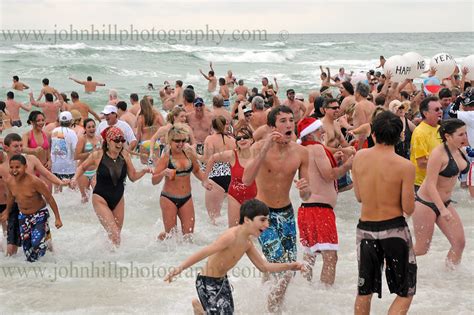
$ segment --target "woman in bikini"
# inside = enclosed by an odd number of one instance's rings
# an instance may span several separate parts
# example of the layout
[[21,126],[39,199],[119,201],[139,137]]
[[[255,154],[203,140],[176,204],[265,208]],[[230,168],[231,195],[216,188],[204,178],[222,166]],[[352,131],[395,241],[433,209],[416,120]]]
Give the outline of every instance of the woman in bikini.
[[[188,130],[190,139],[189,144],[194,145],[195,141],[192,130],[186,122],[186,112],[184,108],[176,106],[168,113],[167,118],[167,124],[159,128],[155,134],[151,137],[150,142],[150,148],[149,161],[156,162],[156,159],[160,157],[163,150],[166,144],[166,136],[168,132],[175,123],[179,123],[184,125]],[[159,153],[155,153],[156,150]]]
[[443,143],[434,149],[429,156],[425,180],[416,194],[415,210],[412,216],[416,241],[414,249],[416,255],[423,255],[428,252],[432,239],[435,223],[447,238],[451,246],[446,259],[447,267],[454,267],[460,263],[465,243],[464,229],[460,217],[451,203],[451,195],[460,173],[465,175],[469,170],[469,163],[460,149],[468,143],[465,123],[458,119],[448,119],[441,122],[439,130]]
[[[240,216],[240,207],[244,201],[255,198],[257,192],[257,188],[254,181],[251,186],[245,186],[242,181],[243,172],[251,156],[250,146],[254,143],[251,129],[244,126],[236,131],[235,136],[235,140],[237,145],[237,149],[225,151],[221,153],[217,153],[211,156],[206,166],[205,178],[207,178],[215,163],[230,163],[231,167],[231,179],[228,191],[228,223],[229,227],[238,225]],[[207,184],[207,179],[203,184],[203,185]]]
[[[193,202],[191,194],[191,183],[190,176],[192,172],[201,182],[205,176],[200,169],[193,148],[188,144],[189,138],[188,128],[182,124],[177,123],[168,131],[167,138],[168,145],[165,149],[162,156],[158,161],[157,165],[153,173],[152,184],[156,185],[165,179],[160,198],[160,205],[162,212],[164,227],[164,231],[158,235],[158,239],[163,240],[171,236],[177,225],[177,217],[181,222],[181,230],[185,239],[191,241],[191,236],[194,231],[195,218]],[[209,184],[207,189],[211,188]]]
[[[39,111],[31,111],[27,121],[28,125],[32,125],[32,129],[29,131],[23,134],[22,138],[23,146],[23,153],[35,155],[48,170],[51,170],[50,137],[43,129],[45,125],[45,117],[43,113]],[[51,183],[45,178],[39,176],[48,186],[49,190],[53,189]]]
[[153,108],[149,101],[148,97],[145,96],[140,102],[140,113],[137,119],[137,131],[136,136],[139,146],[140,159],[143,165],[147,163],[150,150],[150,146],[151,142],[150,140],[157,130],[160,125],[161,118],[159,113],[154,112]]
[[[229,185],[231,180],[231,173],[230,164],[227,162],[216,162],[210,172],[208,177],[212,182],[212,190],[206,191],[205,196],[205,202],[208,213],[212,223],[215,224],[216,218],[220,216],[220,212],[225,197],[228,192]],[[202,157],[202,161],[207,162],[214,154],[223,152],[229,150],[234,150],[236,147],[235,139],[227,134],[226,121],[225,117],[221,116],[218,116],[212,119],[212,127],[214,131],[214,134],[207,136],[204,142],[204,154]]]
[[106,231],[110,240],[114,246],[119,246],[121,241],[121,231],[123,226],[125,201],[124,200],[124,185],[127,176],[133,183],[151,171],[147,168],[137,171],[134,167],[129,154],[124,148],[125,138],[122,130],[116,127],[112,126],[104,130],[101,135],[103,139],[102,150],[96,150],[77,168],[76,173],[72,180],[74,186],[87,169],[96,169],[96,185],[93,191],[92,202],[95,211],[99,220]]
[[[93,152],[101,149],[101,138],[95,134],[96,128],[96,124],[94,120],[88,117],[84,122],[83,126],[85,130],[83,134],[79,136],[78,141],[75,152],[75,159],[78,160],[78,164],[80,164],[86,160]],[[85,168],[83,175],[78,178],[78,183],[82,198],[81,202],[86,204],[89,200],[89,192],[91,188],[94,189],[96,182],[96,169],[92,166],[86,169]]]

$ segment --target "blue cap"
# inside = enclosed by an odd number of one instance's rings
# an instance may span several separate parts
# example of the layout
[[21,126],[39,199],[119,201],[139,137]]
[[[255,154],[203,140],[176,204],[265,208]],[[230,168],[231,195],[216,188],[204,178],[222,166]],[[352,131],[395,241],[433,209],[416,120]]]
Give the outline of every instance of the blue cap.
[[197,99],[196,97],[193,103],[195,105],[203,105],[204,103],[203,99],[201,97],[197,97]]

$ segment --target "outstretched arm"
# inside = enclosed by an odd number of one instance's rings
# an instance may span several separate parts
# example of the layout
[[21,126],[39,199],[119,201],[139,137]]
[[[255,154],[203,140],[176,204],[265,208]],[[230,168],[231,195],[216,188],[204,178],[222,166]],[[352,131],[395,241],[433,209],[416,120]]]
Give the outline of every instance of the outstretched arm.
[[259,271],[264,272],[278,272],[290,270],[302,270],[303,266],[302,264],[297,262],[287,263],[270,263],[262,258],[261,255],[252,243],[251,243],[249,248],[246,253],[251,261]]
[[211,244],[205,247],[189,257],[178,266],[165,277],[164,281],[171,282],[175,276],[179,275],[182,271],[192,266],[202,260],[216,253],[225,249],[233,241],[234,237],[231,233],[226,233],[221,236],[215,241]]
[[77,83],[83,85],[86,83],[83,81],[78,80],[71,77],[68,78],[71,80],[72,80]]

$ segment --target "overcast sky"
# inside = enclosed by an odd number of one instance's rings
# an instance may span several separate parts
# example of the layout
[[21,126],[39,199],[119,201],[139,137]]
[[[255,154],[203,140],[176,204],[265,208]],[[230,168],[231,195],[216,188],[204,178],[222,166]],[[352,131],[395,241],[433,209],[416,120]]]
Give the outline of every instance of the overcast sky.
[[274,0],[175,0],[171,1],[149,0],[0,0],[1,29],[38,29],[51,31],[68,28],[70,24],[79,29],[93,24],[100,28],[104,25],[116,24],[120,27],[127,27],[131,24],[140,29],[199,29],[208,24],[210,28],[231,30],[236,29],[264,29],[269,33],[277,33],[283,30],[293,33],[362,33],[385,32],[444,32],[473,31],[474,2],[467,0],[391,0],[367,0],[363,1],[319,0],[286,1]]

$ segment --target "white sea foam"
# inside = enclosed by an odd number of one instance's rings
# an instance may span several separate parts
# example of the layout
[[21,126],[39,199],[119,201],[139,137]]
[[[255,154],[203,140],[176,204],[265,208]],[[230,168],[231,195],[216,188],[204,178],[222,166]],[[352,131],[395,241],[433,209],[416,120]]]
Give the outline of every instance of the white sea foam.
[[315,46],[329,47],[339,45],[348,45],[355,44],[355,42],[351,41],[347,41],[345,42],[322,42],[308,43],[308,45]]
[[271,42],[262,44],[262,46],[275,47],[285,47],[286,45],[286,43],[278,41],[274,42]]
[[282,63],[294,59],[296,55],[296,52],[287,50],[289,51],[275,52],[268,51],[262,52],[248,51],[241,53],[195,53],[195,56],[201,59],[209,61],[224,62],[247,63]]

